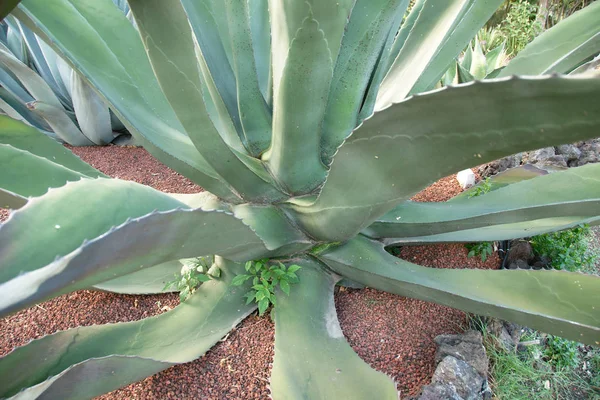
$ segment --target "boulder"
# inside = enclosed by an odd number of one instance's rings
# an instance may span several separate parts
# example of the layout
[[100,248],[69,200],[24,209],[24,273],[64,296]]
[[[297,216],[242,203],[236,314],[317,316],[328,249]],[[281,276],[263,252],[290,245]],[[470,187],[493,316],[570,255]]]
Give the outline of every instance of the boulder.
[[545,167],[553,167],[561,169],[566,168],[568,168],[568,164],[566,158],[562,155],[555,155],[539,161],[535,164],[538,166]]
[[527,158],[527,162],[533,164],[535,164],[546,160],[551,157],[556,155],[555,148],[553,147],[546,147],[548,148],[544,148],[530,152],[529,153]]
[[446,356],[438,365],[434,373],[432,380],[432,384],[440,383],[444,385],[448,385],[452,386],[456,389],[456,393],[464,400],[478,400],[483,399],[482,390],[485,379],[472,367],[467,363],[452,356]]
[[523,153],[519,153],[514,155],[506,157],[481,166],[478,168],[478,172],[482,178],[488,177],[504,171],[510,168],[514,168],[520,166],[523,158]]
[[420,395],[415,399],[420,400],[465,400],[460,396],[458,394],[454,386],[447,384],[437,383],[435,384],[427,385],[423,387]]
[[458,335],[439,335],[434,339],[438,347],[435,358],[436,362],[439,362],[447,356],[451,356],[468,363],[483,377],[487,376],[489,364],[485,349],[483,345],[483,341],[481,333],[474,330],[470,330],[464,334]]
[[565,145],[561,145],[556,147],[556,154],[564,156],[564,157],[567,161],[571,161],[579,159],[581,156],[581,150],[574,145],[572,144],[567,144]]

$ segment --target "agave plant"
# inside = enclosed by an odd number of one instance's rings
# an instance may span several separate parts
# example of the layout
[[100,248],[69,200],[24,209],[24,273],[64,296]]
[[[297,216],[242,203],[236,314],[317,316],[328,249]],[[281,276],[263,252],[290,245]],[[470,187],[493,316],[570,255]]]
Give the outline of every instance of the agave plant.
[[498,76],[503,67],[507,62],[507,55],[504,49],[504,42],[485,53],[480,42],[477,38],[473,41],[473,45],[469,44],[462,58],[455,60],[442,78],[442,82],[445,86],[473,81],[474,80],[491,79]]
[[501,0],[419,0],[403,19],[408,0],[253,0],[129,0],[139,33],[110,0],[24,0],[13,13],[84,75],[149,152],[208,191],[197,195],[165,194],[138,184],[105,177],[33,129],[7,118],[0,119],[0,157],[7,173],[0,174],[0,203],[15,209],[0,229],[0,314],[5,315],[65,293],[92,287],[131,293],[160,291],[156,278],[181,267],[175,260],[213,254],[221,275],[202,284],[184,303],[168,313],[139,321],[71,329],[40,338],[14,350],[0,360],[0,396],[22,398],[88,398],[121,386],[174,365],[199,358],[257,306],[244,303],[252,282],[231,286],[232,279],[245,273],[244,262],[264,259],[301,267],[289,294],[275,290],[275,353],[270,386],[274,399],[310,398],[393,399],[399,397],[393,380],[364,363],[346,342],[337,320],[333,299],[334,285],[343,278],[374,288],[509,320],[584,343],[597,344],[600,338],[600,278],[561,271],[437,269],[422,267],[387,254],[385,244],[486,241],[522,237],[600,221],[600,165],[590,165],[524,180],[515,179],[483,196],[462,198],[446,203],[412,203],[410,197],[442,176],[516,152],[594,137],[600,132],[600,80],[596,75],[517,77],[507,76],[566,73],[598,54],[600,3],[593,4],[544,33],[500,72],[501,78],[429,91],[498,6]]
[[33,126],[52,137],[75,146],[102,145],[108,144],[121,135],[124,127],[85,80],[46,44],[27,28],[11,17],[7,17],[4,23],[0,24],[0,112]]

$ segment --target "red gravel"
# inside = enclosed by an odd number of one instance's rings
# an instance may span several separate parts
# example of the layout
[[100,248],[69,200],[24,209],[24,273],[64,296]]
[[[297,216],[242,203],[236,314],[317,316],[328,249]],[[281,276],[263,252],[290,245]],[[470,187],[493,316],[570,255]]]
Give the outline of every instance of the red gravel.
[[[358,290],[342,289],[336,295],[336,306],[341,326],[350,344],[368,364],[394,378],[403,397],[416,394],[424,384],[428,384],[435,368],[434,360],[435,348],[433,338],[439,334],[460,332],[465,322],[464,313],[450,308],[381,292],[371,289]],[[265,399],[269,393],[267,386],[273,355],[274,328],[270,318],[252,315],[241,323],[224,341],[219,343],[200,360],[174,367],[141,381],[103,396],[102,399]],[[131,296],[89,291],[80,291],[57,298],[0,320],[0,354],[4,354],[14,347],[42,335],[75,326],[134,320],[164,312],[164,306],[173,307],[178,303],[176,295]],[[186,193],[202,191],[199,187],[155,160],[142,148],[109,146],[74,148],[74,153],[108,175],[149,185],[163,191]],[[443,268],[496,268],[499,262],[496,253],[484,264],[478,258],[467,259],[464,247],[460,244],[402,247],[400,257],[425,266]],[[452,175],[441,180],[413,198],[417,201],[444,201],[462,191]]]
[[172,170],[152,157],[146,150],[140,147],[111,145],[104,147],[91,146],[87,147],[74,147],[66,145],[70,150],[95,168],[112,177],[137,182],[168,193],[195,193],[203,191],[202,188],[183,176]]

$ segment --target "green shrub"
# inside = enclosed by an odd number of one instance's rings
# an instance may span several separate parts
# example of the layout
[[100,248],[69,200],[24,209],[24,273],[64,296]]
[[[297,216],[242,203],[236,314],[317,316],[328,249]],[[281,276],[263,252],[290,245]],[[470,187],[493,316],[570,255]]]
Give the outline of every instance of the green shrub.
[[525,0],[520,0],[517,2],[511,3],[509,11],[504,21],[498,27],[506,42],[506,49],[509,56],[513,57],[518,53],[542,31],[541,25],[536,20],[537,6]]
[[587,225],[582,225],[574,228],[557,232],[534,236],[530,239],[534,252],[538,255],[550,258],[552,268],[572,271],[576,271],[588,268],[594,264],[597,258],[597,255],[588,250],[588,245],[590,230]]

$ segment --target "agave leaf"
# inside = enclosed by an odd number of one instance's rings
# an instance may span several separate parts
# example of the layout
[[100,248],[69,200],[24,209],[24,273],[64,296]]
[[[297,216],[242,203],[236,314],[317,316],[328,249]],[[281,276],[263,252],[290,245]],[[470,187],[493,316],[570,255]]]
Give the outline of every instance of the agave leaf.
[[442,77],[451,61],[457,57],[460,53],[476,35],[477,31],[485,24],[502,3],[502,0],[471,0],[468,7],[459,19],[456,20],[453,28],[438,51],[412,88],[410,94],[418,93],[433,89],[434,85]]
[[508,76],[518,74],[534,75],[553,72],[566,73],[573,69],[590,57],[600,52],[600,33],[598,29],[598,22],[600,18],[600,3],[595,2],[578,11],[541,34],[529,44],[513,59],[509,63],[499,76]]
[[62,104],[52,90],[38,74],[11,54],[10,50],[0,43],[0,64],[2,64],[18,78],[23,85],[36,100],[41,101],[58,108],[62,108]]
[[270,107],[272,100],[272,87],[271,64],[271,36],[268,5],[268,0],[256,0],[249,3],[249,14],[250,26],[252,37],[252,45],[254,52],[254,57],[260,90],[266,102]]
[[217,18],[216,11],[223,16],[225,7],[224,2],[211,0],[196,1],[192,0],[180,0],[185,10],[190,24],[195,34],[195,38],[201,50],[200,63],[206,62],[206,71],[202,72],[208,76],[205,80],[210,88],[213,101],[220,106],[219,118],[223,121],[230,122],[234,126],[236,134],[244,142],[243,131],[240,120],[237,98],[236,79],[231,64],[230,46],[226,46],[230,43],[229,37],[220,37],[228,34],[227,27],[227,22],[225,18],[221,19]]
[[37,156],[45,158],[54,163],[59,164],[71,170],[89,177],[106,177],[100,172],[81,160],[71,152],[61,145],[35,129],[5,116],[0,116],[0,144],[7,144],[19,149],[29,152]]
[[323,132],[322,126],[327,104],[324,100],[329,96],[333,75],[334,65],[339,53],[343,35],[354,0],[325,0],[300,2],[292,0],[270,0],[269,4],[272,34],[273,97],[273,134],[271,146],[263,158],[269,162],[270,168],[281,184],[294,194],[305,194],[320,185],[325,177],[326,170],[320,158],[320,145]]
[[600,64],[600,55],[599,53],[596,57],[589,61],[584,63],[570,72],[569,71],[569,75],[588,72],[598,69]]
[[[58,0],[49,5],[46,1],[32,0],[14,10],[14,15],[40,37],[52,45],[54,49],[72,64],[76,70],[83,74],[93,87],[101,89],[101,94],[119,118],[152,155],[213,193],[234,202],[240,201],[212,168],[197,152],[184,132],[172,109],[162,93],[154,75],[138,33],[130,22],[110,0]],[[86,37],[85,41],[79,40],[82,35]],[[64,24],[63,20],[68,20],[70,24]]]
[[235,216],[243,221],[246,225],[250,226],[263,241],[267,247],[272,250],[276,249],[277,254],[284,255],[303,251],[313,246],[315,243],[297,228],[294,224],[286,215],[284,211],[273,205],[253,205],[249,204],[233,205],[224,203],[214,196],[206,192],[202,192],[197,194],[170,194],[170,196],[182,202],[191,208],[196,208],[200,207],[207,211],[210,210],[216,210],[232,212]]
[[306,259],[299,262],[303,269],[298,273],[301,284],[291,286],[289,297],[281,292],[276,292],[277,306],[275,313],[275,353],[270,384],[273,399],[327,399],[331,398],[356,399],[368,398],[385,399],[397,399],[398,395],[394,382],[383,373],[375,371],[358,356],[346,341],[338,321],[334,304],[333,291],[337,279],[323,270],[319,263]]
[[[27,46],[31,59],[32,64],[36,67],[34,68],[43,79],[53,90],[56,95],[60,98],[65,88],[60,88],[53,75],[50,67],[49,62],[54,62],[56,55],[50,48],[42,42],[40,43],[34,33],[24,25],[20,21],[16,20],[17,23],[22,36]],[[46,59],[46,52],[52,51],[53,57]],[[63,99],[60,101],[64,103]]]
[[0,188],[14,193],[26,198],[32,196],[40,196],[47,192],[49,187],[58,187],[62,186],[69,181],[76,181],[87,176],[50,161],[46,158],[38,156],[28,152],[6,144],[0,144],[0,161],[7,167],[0,176]]
[[476,80],[476,77],[473,76],[470,71],[466,68],[460,63],[457,64],[457,69],[459,80],[460,83],[464,83],[469,82]]
[[[477,82],[444,89],[413,97],[377,113],[358,127],[340,148],[335,158],[326,182],[317,200],[308,205],[297,202],[290,207],[301,226],[315,238],[330,241],[341,241],[353,236],[383,214],[437,180],[454,172],[522,151],[596,137],[600,123],[600,79],[578,77],[552,77],[529,79],[512,78]],[[414,166],[410,174],[401,172],[407,164]],[[429,116],[425,121],[423,115]]]
[[10,117],[35,127],[42,131],[49,129],[48,125],[43,120],[43,119],[31,112],[21,100],[17,98],[3,87],[0,87],[0,111],[1,111]]
[[[25,400],[51,398],[69,399],[73,400],[82,399],[91,399],[96,396],[104,393],[112,388],[116,389],[122,387],[168,368],[173,364],[142,358],[126,356],[110,356],[100,358],[90,359],[70,367],[58,375],[54,376],[39,384],[24,390],[9,398],[12,400]],[[115,374],[114,371],[126,371],[126,373]]]
[[8,24],[6,45],[11,52],[18,60],[27,65],[29,63],[29,59],[26,46],[22,38],[18,33],[18,29],[15,24],[9,23],[10,16],[5,19]]
[[41,101],[35,101],[26,104],[28,108],[43,118],[57,135],[62,140],[74,146],[90,146],[95,144],[83,134],[79,128],[62,107],[63,106],[57,107]]
[[[485,194],[473,198],[464,197],[443,203],[424,203],[406,202],[396,207],[363,231],[368,236],[376,238],[393,238],[385,243],[422,242],[431,242],[439,240],[461,242],[511,239],[530,236],[551,231],[566,224],[575,225],[597,219],[600,214],[600,185],[597,178],[600,174],[600,164],[592,164],[530,179],[504,186]],[[545,225],[536,225],[541,221]]]
[[486,65],[487,62],[486,57],[483,53],[481,46],[478,40],[475,40],[475,45],[473,51],[473,57],[471,65],[469,71],[475,79],[480,80],[485,78],[487,74]]
[[[162,90],[192,141],[204,158],[215,170],[226,181],[244,198],[251,201],[280,200],[285,196],[249,169],[245,165],[228,146],[212,124],[202,96],[200,72],[196,58],[192,33],[184,8],[180,3],[173,4],[158,0],[147,1],[143,0],[133,0],[129,3],[144,41],[151,62]],[[177,31],[161,29],[164,23],[180,27]],[[262,98],[256,86],[258,96]]]
[[98,95],[75,70],[71,70],[71,90],[73,106],[80,129],[84,135],[97,145],[105,145],[111,143],[114,138],[109,110]]
[[[469,8],[471,0],[453,0],[441,2],[433,0],[425,0],[424,4],[399,53],[381,84],[375,107],[376,111],[387,107],[391,104],[403,100],[409,93],[421,75],[443,46],[446,39],[451,33],[455,26],[465,14]],[[464,47],[464,43],[458,50],[447,59],[443,65],[439,75],[433,82],[438,82],[448,65]],[[472,36],[466,40],[467,44]]]
[[381,83],[387,74],[391,65],[394,61],[399,53],[423,6],[425,0],[416,0],[405,19],[406,9],[404,13],[399,12],[388,34],[388,37],[374,71],[359,116],[359,122],[370,116],[373,112]]
[[131,273],[93,286],[93,288],[114,293],[129,294],[148,294],[163,293],[167,291],[174,291],[174,289],[168,290],[164,290],[167,283],[173,280],[175,274],[179,274],[183,265],[180,260],[174,260]]
[[323,125],[323,136],[321,140],[321,149],[323,153],[323,162],[328,165],[339,146],[358,124],[358,115],[364,99],[364,94],[371,80],[372,75],[388,38],[390,30],[395,26],[398,15],[402,15],[408,4],[408,0],[358,0],[352,10],[335,67]]
[[380,243],[359,236],[344,245],[317,256],[334,271],[367,286],[397,294],[437,303],[481,315],[492,316],[580,342],[590,344],[599,344],[600,326],[600,277],[563,271],[450,269],[426,268],[389,255]]
[[29,102],[35,100],[19,82],[13,74],[7,71],[3,68],[0,68],[0,83],[2,86],[2,88],[6,90],[15,97],[19,99],[23,102]]
[[489,51],[486,55],[487,63],[487,67],[486,74],[488,75],[492,73],[493,71],[498,69],[502,67],[502,60],[506,57],[505,50],[505,41],[502,44]]
[[[225,1],[225,7],[232,51],[232,66],[236,81],[237,93],[237,100],[239,109],[241,125],[250,155],[258,156],[269,147],[271,139],[271,130],[272,118],[270,109],[260,89],[253,47],[253,40],[250,19],[250,10],[254,7],[259,7],[262,1],[263,12],[262,16],[268,18],[267,0],[262,0],[253,6],[248,2]],[[270,49],[269,42],[263,43],[266,38],[262,38],[263,52],[260,56],[265,57],[260,62],[267,62]],[[264,86],[265,74],[269,73],[268,66],[263,65],[261,70]],[[266,19],[264,28],[268,32],[269,25]],[[220,4],[219,0],[212,4]]]
[[249,288],[249,284],[235,287],[230,285],[231,279],[243,270],[240,265],[218,258],[217,262],[222,272],[220,279],[207,281],[185,302],[173,310],[160,315],[133,322],[80,327],[63,331],[35,340],[0,359],[0,397],[10,396],[27,387],[38,384],[19,395],[28,398],[50,398],[73,399],[90,398],[115,389],[176,364],[191,361],[200,357],[254,309],[254,305],[244,306],[243,295]]
[[483,180],[476,185],[464,191],[458,195],[447,201],[450,202],[454,202],[463,198],[473,196],[474,192],[476,192],[478,188],[486,182],[490,192],[499,189],[508,185],[548,174],[548,171],[531,164],[524,164],[524,165],[506,170]]
[[[0,314],[5,314],[61,294],[88,287],[141,269],[176,259],[195,257],[199,254],[219,254],[235,260],[258,259],[270,253],[261,239],[244,223],[230,214],[220,211],[205,211],[201,208],[191,209],[169,196],[149,188],[130,182],[100,179],[95,181],[85,180],[68,184],[61,188],[50,190],[45,196],[30,200],[27,205],[14,212],[0,230],[0,291],[11,294],[0,299]],[[54,217],[43,224],[37,224],[35,237],[31,237],[29,221],[40,221],[50,208]],[[46,244],[33,254],[25,250],[37,239]],[[73,203],[65,204],[63,198],[81,198],[83,204],[78,204],[77,213],[73,213]],[[107,205],[112,205],[110,219],[106,216]],[[116,200],[117,195],[125,196],[126,200]],[[101,207],[96,204],[102,204],[103,213],[95,213]]]

